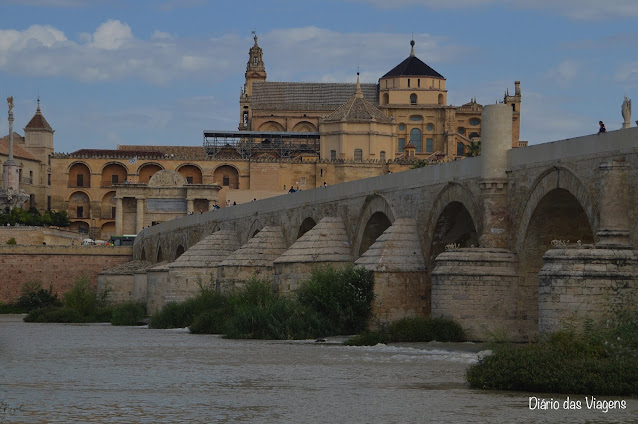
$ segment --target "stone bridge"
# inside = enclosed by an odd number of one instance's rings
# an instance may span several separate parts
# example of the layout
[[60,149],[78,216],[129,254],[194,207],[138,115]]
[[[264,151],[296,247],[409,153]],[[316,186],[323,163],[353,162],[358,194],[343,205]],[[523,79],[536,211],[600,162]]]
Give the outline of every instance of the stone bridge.
[[634,243],[638,238],[638,127],[511,150],[511,109],[501,104],[486,106],[483,113],[482,156],[290,194],[185,217],[142,230],[135,241],[134,257],[140,265],[135,272],[135,292],[138,299],[146,299],[151,311],[172,300],[180,300],[196,294],[201,284],[211,284],[223,291],[239,287],[252,275],[273,280],[274,287],[283,294],[293,291],[314,265],[329,264],[336,266],[358,264],[375,271],[375,323],[383,323],[406,316],[427,315],[451,317],[462,323],[472,339],[483,340],[495,333],[503,333],[516,340],[529,340],[544,332],[579,324],[585,317],[598,318],[636,300],[638,264]]

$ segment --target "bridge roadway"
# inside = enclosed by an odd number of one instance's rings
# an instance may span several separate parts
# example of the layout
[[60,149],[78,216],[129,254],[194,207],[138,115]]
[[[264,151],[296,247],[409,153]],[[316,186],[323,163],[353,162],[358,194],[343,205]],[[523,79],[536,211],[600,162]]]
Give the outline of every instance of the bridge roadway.
[[638,127],[511,149],[511,109],[504,105],[488,105],[483,113],[482,156],[290,194],[172,220],[143,230],[134,244],[134,257],[162,265],[148,271],[147,301],[156,306],[193,295],[202,282],[226,290],[241,286],[243,278],[254,275],[272,279],[275,288],[283,294],[292,291],[313,265],[330,264],[337,266],[355,263],[375,271],[375,325],[410,315],[448,316],[457,319],[466,327],[471,338],[481,340],[499,330],[518,340],[533,339],[540,332],[555,330],[588,317],[599,318],[620,305],[636,302],[638,264],[634,241],[638,238]]

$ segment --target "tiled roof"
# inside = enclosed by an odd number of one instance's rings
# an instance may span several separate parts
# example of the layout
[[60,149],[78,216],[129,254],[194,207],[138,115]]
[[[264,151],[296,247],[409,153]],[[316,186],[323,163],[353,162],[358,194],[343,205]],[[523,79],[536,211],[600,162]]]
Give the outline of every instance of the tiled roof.
[[153,152],[158,152],[162,155],[172,157],[176,159],[184,159],[201,160],[207,157],[206,152],[203,146],[174,146],[152,145],[118,145],[118,151],[124,151]]
[[[355,84],[347,83],[313,83],[291,82],[253,82],[252,109],[299,110],[317,111],[326,110],[335,110],[349,99],[355,91]],[[369,83],[361,85],[364,98],[373,103],[378,104],[378,85]]]
[[424,76],[429,77],[444,78],[444,77],[415,56],[410,56],[383,76],[382,78],[402,76]]
[[42,114],[38,102],[38,107],[35,114],[26,126],[25,130],[29,129],[30,130],[45,130],[50,132],[54,132],[52,128],[48,123]]
[[341,121],[354,122],[361,122],[374,121],[384,123],[392,123],[391,119],[382,112],[373,104],[359,95],[355,94],[346,102],[324,119],[324,122],[337,122]]
[[[18,158],[36,161],[39,161],[39,159],[31,153],[16,143],[14,137],[13,152],[14,158]],[[8,156],[9,152],[9,145],[8,136],[1,138],[0,141],[0,155]]]

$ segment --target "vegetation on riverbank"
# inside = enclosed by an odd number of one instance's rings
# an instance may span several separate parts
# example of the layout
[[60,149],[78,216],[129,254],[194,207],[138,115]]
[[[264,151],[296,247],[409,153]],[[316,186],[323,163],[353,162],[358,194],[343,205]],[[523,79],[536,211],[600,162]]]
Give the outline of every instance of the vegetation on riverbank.
[[616,313],[615,320],[597,324],[586,322],[583,332],[563,331],[544,336],[537,343],[521,345],[510,343],[494,343],[492,347],[493,354],[485,357],[467,370],[467,379],[472,387],[486,389],[527,391],[531,392],[589,394],[614,396],[623,395],[638,396],[638,311]]
[[25,322],[50,322],[73,323],[102,322],[110,322],[114,325],[135,325],[144,319],[146,313],[144,304],[132,302],[114,305],[109,302],[109,289],[96,293],[91,287],[87,277],[80,277],[74,283],[71,289],[64,294],[61,301],[49,290],[40,289],[38,283],[30,283],[29,287],[23,288],[23,294],[16,304],[24,307],[16,313],[29,313],[24,319]]
[[464,340],[464,332],[462,327],[456,322],[450,319],[443,318],[421,317],[408,317],[396,321],[390,324],[385,330],[377,332],[365,332],[359,335],[352,337],[344,343],[352,346],[375,345],[379,343],[400,342],[427,342],[435,340],[442,342],[460,342]]
[[4,304],[0,302],[0,314],[17,314],[28,313],[33,310],[53,306],[61,306],[61,303],[56,294],[52,293],[52,286],[47,290],[43,288],[39,282],[35,281],[28,281],[21,287],[21,296],[13,303]]
[[270,282],[253,279],[248,281],[244,289],[228,294],[220,294],[205,288],[198,297],[178,303],[170,304],[151,318],[150,327],[155,328],[175,328],[188,326],[193,333],[223,334],[229,338],[290,339],[302,339],[360,332],[365,330],[371,314],[371,302],[373,298],[373,274],[363,268],[350,267],[342,270],[336,270],[330,267],[321,267],[312,271],[310,278],[302,283],[293,296],[281,297],[274,294]]

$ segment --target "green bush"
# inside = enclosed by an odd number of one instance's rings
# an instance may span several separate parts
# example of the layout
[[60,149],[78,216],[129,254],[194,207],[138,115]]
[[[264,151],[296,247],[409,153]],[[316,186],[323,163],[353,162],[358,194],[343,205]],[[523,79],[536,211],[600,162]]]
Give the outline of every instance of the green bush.
[[146,308],[145,304],[138,302],[128,302],[116,305],[112,309],[111,319],[110,321],[112,325],[125,326],[136,325],[142,321],[146,315]]
[[11,238],[7,240],[6,244],[9,245],[16,245],[17,243],[16,239],[13,237],[11,237]]
[[187,299],[186,301],[177,303],[173,302],[166,305],[163,309],[152,316],[149,325],[150,328],[182,328],[190,326],[193,322],[196,316],[208,310],[223,307],[227,301],[226,297],[208,289],[203,289],[201,293],[195,298]]
[[59,303],[53,303],[47,307],[32,310],[24,320],[28,322],[107,322],[111,321],[112,309],[108,302],[109,288],[97,294],[90,288],[90,283],[87,276],[82,276],[77,279],[70,290],[63,295],[62,307],[56,306]]
[[464,340],[464,333],[462,327],[453,320],[444,318],[418,317],[409,317],[401,319],[390,324],[389,328],[390,338],[392,342],[428,342],[434,340],[442,342],[459,342]]
[[86,318],[80,314],[77,310],[67,307],[49,307],[32,310],[24,319],[25,322],[45,322],[68,323],[87,322]]
[[28,312],[34,309],[52,306],[60,306],[61,303],[56,294],[53,294],[52,290],[53,290],[51,285],[48,290],[43,289],[40,282],[34,281],[29,281],[22,286],[22,294],[16,302],[16,305],[21,308],[24,312]]
[[374,346],[378,344],[387,344],[389,341],[389,336],[384,333],[367,331],[359,335],[353,337],[345,341],[344,344],[350,346]]
[[340,271],[327,268],[314,270],[309,280],[302,283],[296,297],[279,297],[273,291],[270,282],[253,278],[247,282],[245,287],[232,293],[223,295],[204,288],[198,297],[178,303],[171,303],[151,317],[150,328],[174,328],[188,327],[192,333],[203,333],[222,334],[230,338],[291,339],[301,339],[356,332],[367,328],[367,322],[371,312],[372,288],[372,273],[360,268],[351,268]]
[[63,227],[67,227],[70,225],[70,221],[66,212],[66,211],[57,212],[51,211],[46,211],[42,216],[36,208],[31,208],[27,211],[20,208],[15,208],[7,213],[0,213],[0,226],[6,225],[7,223],[13,226],[17,224],[31,226],[42,226],[53,225]]
[[336,270],[331,267],[320,267],[313,269],[309,280],[302,283],[297,291],[297,298],[301,304],[315,311],[331,323],[331,328],[325,329],[331,334],[355,334],[367,329],[368,321],[371,316],[371,304],[374,297],[373,288],[373,273],[362,267],[350,267],[340,270]]
[[559,332],[547,335],[541,338],[538,343],[521,345],[510,343],[494,344],[493,354],[483,358],[479,362],[468,369],[466,376],[472,387],[487,389],[561,393],[588,394],[594,393],[611,396],[638,395],[638,312],[619,314],[615,320],[595,325],[580,334],[570,331]]

